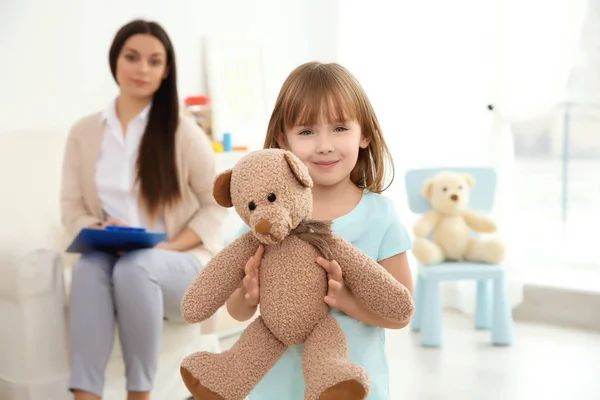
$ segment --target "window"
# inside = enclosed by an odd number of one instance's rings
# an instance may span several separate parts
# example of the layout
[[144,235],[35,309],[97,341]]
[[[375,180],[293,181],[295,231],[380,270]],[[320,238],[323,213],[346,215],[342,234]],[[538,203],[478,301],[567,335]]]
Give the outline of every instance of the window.
[[585,17],[575,64],[570,73],[564,102],[546,115],[512,124],[515,143],[515,180],[517,220],[522,228],[518,233],[519,238],[515,242],[524,244],[520,250],[521,255],[535,264],[547,266],[560,264],[587,269],[600,269],[600,256],[598,252],[598,224],[600,214],[600,8],[590,1]]

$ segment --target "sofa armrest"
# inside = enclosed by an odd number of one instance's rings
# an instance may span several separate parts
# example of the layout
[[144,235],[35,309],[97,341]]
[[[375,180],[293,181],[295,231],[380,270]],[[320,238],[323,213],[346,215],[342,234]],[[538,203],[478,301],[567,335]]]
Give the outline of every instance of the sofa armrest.
[[24,300],[47,295],[51,292],[60,293],[64,296],[65,290],[63,272],[63,263],[61,255],[57,252],[52,250],[39,249],[26,252],[25,254],[9,254],[5,252],[0,252],[0,293],[0,300],[18,303]]
[[63,277],[63,264],[60,254],[54,251],[41,249],[25,252],[0,251],[0,314],[3,318],[0,327],[0,376],[7,384],[17,387],[27,387],[37,382],[57,382],[66,387],[69,369],[67,353],[67,340],[65,306],[65,293]]

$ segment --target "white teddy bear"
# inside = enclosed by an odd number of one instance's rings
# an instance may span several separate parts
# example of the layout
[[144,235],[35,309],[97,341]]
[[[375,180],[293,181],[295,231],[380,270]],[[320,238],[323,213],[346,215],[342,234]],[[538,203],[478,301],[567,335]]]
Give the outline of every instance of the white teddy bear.
[[453,172],[441,172],[425,182],[422,189],[422,195],[430,201],[432,209],[424,214],[414,226],[415,239],[413,245],[413,255],[425,265],[437,264],[447,260],[479,262],[494,264],[500,263],[504,259],[505,245],[498,239],[483,239],[472,236],[471,231],[483,233],[495,233],[497,229],[495,222],[489,217],[468,208],[470,191],[474,184],[474,178],[468,174]]

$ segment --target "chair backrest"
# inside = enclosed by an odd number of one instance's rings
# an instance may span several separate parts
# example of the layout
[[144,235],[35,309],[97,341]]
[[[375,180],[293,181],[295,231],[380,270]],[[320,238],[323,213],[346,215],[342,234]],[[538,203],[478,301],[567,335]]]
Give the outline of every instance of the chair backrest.
[[405,178],[406,191],[408,198],[408,204],[411,211],[418,214],[425,213],[431,209],[429,201],[421,195],[422,188],[426,179],[431,178],[439,172],[446,171],[465,173],[472,175],[475,181],[470,193],[470,199],[469,208],[484,213],[489,213],[493,207],[495,196],[497,177],[495,169],[487,167],[439,167],[437,168],[416,169],[407,171]]

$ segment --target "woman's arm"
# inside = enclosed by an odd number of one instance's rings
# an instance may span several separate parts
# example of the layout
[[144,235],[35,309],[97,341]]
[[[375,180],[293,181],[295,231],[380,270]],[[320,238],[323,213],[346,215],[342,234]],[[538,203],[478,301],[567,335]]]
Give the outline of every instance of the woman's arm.
[[198,211],[190,220],[186,228],[175,238],[170,241],[168,245],[172,250],[185,251],[202,244],[215,255],[221,248],[221,228],[227,216],[227,210],[217,204],[213,196],[213,181],[216,175],[216,157],[209,140],[205,133],[198,127],[186,119],[181,119],[179,134],[183,135],[181,150],[185,152],[184,157],[189,169],[189,185],[198,202],[200,207]]
[[80,145],[78,138],[83,127],[83,122],[79,122],[72,129],[67,139],[62,166],[62,173],[60,195],[61,217],[61,221],[71,236],[77,235],[82,228],[90,226],[101,227],[103,222],[99,219],[89,214],[83,202],[83,193],[80,183],[80,174],[82,170]]
[[168,242],[159,243],[155,248],[161,249],[183,252],[198,246],[198,245],[202,244],[202,241],[196,232],[190,228],[186,226],[182,231],[177,237],[172,240]]

